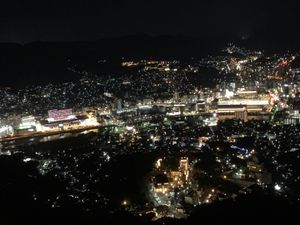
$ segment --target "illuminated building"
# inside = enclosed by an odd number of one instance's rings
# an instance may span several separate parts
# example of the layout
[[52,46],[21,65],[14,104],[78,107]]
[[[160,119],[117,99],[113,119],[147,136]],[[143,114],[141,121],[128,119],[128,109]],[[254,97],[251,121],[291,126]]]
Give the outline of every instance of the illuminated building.
[[286,118],[284,120],[284,124],[288,125],[291,124],[300,124],[300,115],[298,114],[294,114],[290,115]]
[[257,106],[263,107],[268,105],[269,104],[269,100],[267,99],[230,99],[228,100],[219,100],[218,105],[240,105],[255,106],[259,107]]
[[65,109],[57,110],[59,109],[48,110],[48,121],[55,122],[53,121],[58,121],[71,120],[76,119],[76,117],[73,113],[72,109]]
[[237,119],[242,120],[246,122],[253,119],[256,120],[260,120],[269,119],[269,113],[267,113],[263,112],[264,108],[269,105],[269,100],[251,99],[231,99],[229,100],[219,100],[218,104],[217,109],[218,116],[220,120],[231,119]]
[[5,125],[7,126],[0,126],[0,138],[5,137],[11,135],[15,134],[14,133],[13,127],[11,126]]
[[189,161],[187,157],[185,157],[180,160],[179,171],[184,175],[185,181],[188,179],[189,173]]
[[28,134],[32,132],[36,131],[37,125],[37,124],[36,120],[34,116],[26,116],[21,118],[21,122],[17,128],[16,129],[16,133],[19,134]]
[[[173,190],[177,187],[180,188],[184,187],[184,185],[186,185],[189,178],[189,159],[186,157],[182,157],[179,162],[179,166],[177,171],[171,171],[157,174],[154,179],[154,189],[153,189],[156,193],[160,193],[165,194]],[[161,158],[156,161],[155,166],[157,170],[163,172],[165,167],[162,167],[162,160]]]
[[156,183],[154,189],[154,190],[156,193],[160,193],[164,194],[168,192],[169,190],[169,183],[165,182],[167,183]]
[[19,129],[30,129],[36,127],[36,120],[34,116],[25,116],[27,117],[23,117],[21,118],[21,122],[19,126]]
[[97,114],[101,116],[106,116],[111,115],[111,111],[108,107],[104,107],[102,108],[98,108],[97,110]]
[[206,106],[204,101],[202,101],[195,104],[195,111],[198,112],[205,112],[205,108]]
[[239,91],[238,89],[237,94],[238,96],[249,99],[255,99],[257,96],[257,91],[240,90]]
[[153,101],[152,99],[146,98],[148,99],[143,99],[143,105],[151,105]]
[[171,171],[170,174],[172,178],[172,187],[181,187],[183,186],[183,182],[182,177],[183,173],[179,171]]
[[169,185],[169,178],[164,174],[157,174],[154,179],[154,190],[156,193],[160,193],[164,194],[169,191],[170,188],[169,187],[170,183]]
[[198,139],[198,143],[197,147],[200,148],[206,145],[205,142],[207,142],[209,139],[209,137],[201,136],[203,137],[199,137]]
[[68,117],[64,120],[57,120],[59,121],[51,120],[52,119],[43,120],[40,122],[43,128],[46,128],[46,130],[50,128],[53,129],[58,129],[62,130],[65,129],[69,129],[78,128],[86,126],[93,126],[89,124],[93,124],[93,125],[98,122],[95,120],[88,121],[89,117],[85,115],[80,115],[82,116],[78,116]]
[[223,106],[218,106],[218,111],[217,109],[218,114],[218,118],[221,120],[230,119],[237,119],[245,121],[245,122],[248,121],[248,114],[247,107],[244,105],[221,105]]

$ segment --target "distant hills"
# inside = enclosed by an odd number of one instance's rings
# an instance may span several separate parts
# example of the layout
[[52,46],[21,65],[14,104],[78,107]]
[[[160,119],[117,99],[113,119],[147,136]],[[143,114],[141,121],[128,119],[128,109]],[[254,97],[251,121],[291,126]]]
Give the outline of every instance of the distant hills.
[[58,81],[60,82],[74,79],[76,75],[66,70],[68,58],[84,64],[87,62],[102,59],[120,60],[123,56],[126,59],[174,59],[187,60],[193,57],[198,58],[219,52],[228,42],[233,42],[241,46],[269,52],[280,52],[288,50],[299,50],[300,43],[292,37],[286,40],[278,39],[267,40],[265,39],[229,40],[225,38],[218,37],[209,39],[205,38],[181,36],[182,35],[172,36],[165,35],[159,36],[153,36],[142,34],[111,38],[104,38],[96,41],[82,42],[34,42],[26,44],[4,43],[0,43],[0,86],[23,86],[28,84],[45,83]]

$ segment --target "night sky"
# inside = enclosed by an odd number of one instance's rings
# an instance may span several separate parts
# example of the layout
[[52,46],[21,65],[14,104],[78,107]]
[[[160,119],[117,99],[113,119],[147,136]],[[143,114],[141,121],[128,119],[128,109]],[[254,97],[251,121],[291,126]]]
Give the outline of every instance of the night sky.
[[85,0],[77,1],[49,0],[32,1],[28,0],[21,1],[9,0],[0,4],[0,42],[15,42],[24,43],[34,41],[73,41],[94,40],[105,37],[142,33],[157,35],[167,34],[174,35],[178,34],[208,38],[215,37],[228,37],[245,39],[262,36],[269,38],[275,37],[300,37],[300,1],[294,0],[221,0],[138,0],[103,0],[93,1]]

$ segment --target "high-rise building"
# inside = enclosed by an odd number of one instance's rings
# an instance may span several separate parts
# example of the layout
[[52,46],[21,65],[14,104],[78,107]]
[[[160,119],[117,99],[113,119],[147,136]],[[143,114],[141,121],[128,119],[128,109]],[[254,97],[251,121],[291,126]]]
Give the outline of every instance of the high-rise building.
[[183,157],[180,161],[179,170],[184,176],[185,180],[187,180],[189,175],[189,162],[188,157]]

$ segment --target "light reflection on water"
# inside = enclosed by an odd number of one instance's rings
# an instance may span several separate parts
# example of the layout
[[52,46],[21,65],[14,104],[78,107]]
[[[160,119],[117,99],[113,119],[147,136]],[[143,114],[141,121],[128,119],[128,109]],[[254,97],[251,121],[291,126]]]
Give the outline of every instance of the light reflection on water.
[[16,140],[8,142],[3,142],[2,144],[2,148],[3,150],[8,149],[14,149],[18,146],[27,145],[31,145],[37,143],[42,143],[52,141],[69,138],[73,137],[77,137],[79,136],[88,134],[93,133],[97,133],[100,131],[97,129],[90,129],[92,130],[88,130],[77,132],[64,133],[51,135],[40,137],[27,138],[25,139]]

